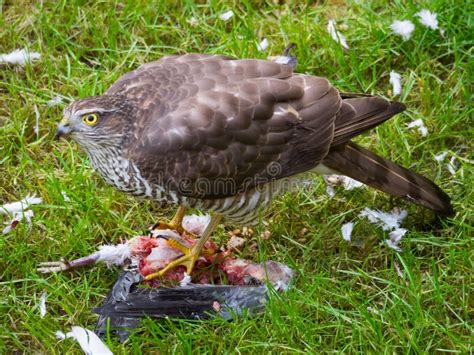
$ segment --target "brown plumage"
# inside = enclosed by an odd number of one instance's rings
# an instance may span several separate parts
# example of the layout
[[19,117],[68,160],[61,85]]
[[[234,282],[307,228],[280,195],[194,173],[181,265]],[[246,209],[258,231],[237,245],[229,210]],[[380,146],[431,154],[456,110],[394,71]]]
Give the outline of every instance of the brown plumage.
[[[66,110],[67,122],[59,127],[59,133],[69,133],[88,153],[93,165],[107,181],[121,190],[156,200],[213,210],[232,220],[246,223],[253,218],[258,207],[266,207],[273,195],[286,189],[281,182],[290,180],[296,175],[308,171],[328,168],[356,179],[378,189],[431,209],[439,214],[451,215],[453,211],[448,196],[432,182],[360,147],[350,141],[354,137],[378,125],[404,109],[404,105],[377,97],[339,93],[325,78],[293,73],[291,67],[264,60],[235,60],[229,57],[197,54],[161,58],[123,76],[103,95],[74,102]],[[98,122],[91,127],[80,120],[93,112],[99,116]]]

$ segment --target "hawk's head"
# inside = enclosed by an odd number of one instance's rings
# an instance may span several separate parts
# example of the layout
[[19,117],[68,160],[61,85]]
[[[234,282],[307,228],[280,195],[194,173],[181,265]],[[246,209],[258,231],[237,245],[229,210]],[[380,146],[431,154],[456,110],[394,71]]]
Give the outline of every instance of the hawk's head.
[[132,123],[133,111],[126,101],[120,97],[114,96],[103,95],[75,101],[68,106],[64,111],[64,117],[58,126],[56,136],[57,138],[68,135],[89,153],[102,148],[121,145],[126,134],[130,129]]

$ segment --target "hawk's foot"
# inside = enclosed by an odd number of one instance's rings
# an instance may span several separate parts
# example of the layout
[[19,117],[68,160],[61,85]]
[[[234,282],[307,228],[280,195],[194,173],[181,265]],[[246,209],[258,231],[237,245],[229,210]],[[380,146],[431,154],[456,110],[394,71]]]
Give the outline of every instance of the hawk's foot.
[[204,231],[202,236],[198,240],[196,244],[192,247],[188,247],[183,245],[177,241],[170,239],[167,241],[169,245],[181,251],[184,255],[176,259],[171,262],[165,267],[157,272],[147,275],[144,280],[148,281],[158,277],[162,277],[165,273],[174,268],[178,266],[185,266],[189,275],[191,275],[195,264],[202,252],[204,248],[205,244],[217,226],[221,218],[221,216],[217,214],[212,216],[210,221],[208,225]]
[[167,243],[174,248],[180,250],[184,255],[176,259],[171,262],[164,268],[145,277],[145,281],[149,281],[155,278],[164,276],[168,271],[176,267],[181,266],[185,266],[188,274],[192,274],[191,273],[197,260],[200,256],[203,248],[198,243],[191,247],[187,247],[179,242],[172,239],[168,239]]

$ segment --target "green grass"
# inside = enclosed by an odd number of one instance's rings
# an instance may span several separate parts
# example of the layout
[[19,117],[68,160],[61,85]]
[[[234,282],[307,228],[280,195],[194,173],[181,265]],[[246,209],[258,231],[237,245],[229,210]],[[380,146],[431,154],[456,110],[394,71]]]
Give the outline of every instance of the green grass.
[[[160,217],[169,217],[173,211],[155,208],[151,202],[138,201],[109,187],[93,172],[85,156],[74,143],[53,141],[55,126],[61,117],[62,106],[47,107],[46,102],[58,94],[67,101],[104,92],[121,74],[164,55],[187,52],[221,53],[238,57],[262,58],[279,54],[290,41],[297,44],[298,71],[327,77],[342,90],[389,96],[389,72],[393,69],[403,74],[405,92],[400,97],[409,110],[357,140],[381,154],[432,179],[452,196],[457,213],[453,219],[437,221],[431,212],[369,189],[338,191],[334,199],[327,198],[323,181],[316,177],[312,185],[278,199],[267,217],[273,237],[266,241],[255,237],[246,245],[257,244],[258,253],[243,252],[255,260],[275,259],[287,263],[297,271],[294,286],[288,293],[272,296],[266,312],[258,317],[227,322],[218,319],[206,322],[145,320],[128,341],[120,345],[113,337],[106,341],[114,353],[149,352],[268,352],[467,353],[472,352],[473,228],[472,170],[473,128],[471,99],[472,77],[472,20],[469,16],[469,1],[445,0],[420,1],[418,5],[403,1],[328,2],[324,4],[276,6],[270,1],[253,5],[248,0],[234,6],[216,0],[204,5],[124,0],[117,4],[105,1],[0,1],[0,54],[24,47],[42,53],[42,59],[23,68],[0,65],[0,202],[10,202],[35,191],[45,202],[35,207],[32,231],[23,223],[13,232],[0,238],[0,352],[79,353],[78,345],[71,340],[59,342],[53,333],[77,325],[93,328],[96,318],[90,309],[99,305],[118,272],[101,266],[63,274],[43,275],[36,272],[37,262],[84,256],[99,245],[136,235]],[[398,254],[384,245],[386,233],[356,216],[365,206],[387,210],[397,205],[408,209],[409,215],[403,226],[410,230],[403,242],[403,252]],[[436,12],[445,36],[420,26],[413,15],[424,6]],[[351,50],[345,51],[328,36],[325,25],[330,17],[349,26],[344,32]],[[389,26],[394,19],[412,19],[417,27],[411,40],[404,42],[390,33]],[[434,155],[446,149],[456,158],[457,172],[453,177],[444,164],[434,160]],[[350,220],[358,221],[353,234],[358,246],[351,245],[341,239],[340,226]],[[405,127],[408,122],[422,117],[430,133],[425,139]],[[42,319],[36,306],[42,292],[48,292],[47,315]],[[233,7],[236,14],[229,22],[221,22],[217,15]],[[34,104],[41,115],[39,138],[34,133]],[[266,52],[258,52],[256,44],[265,36],[272,43]],[[199,23],[194,27],[187,22],[193,15]],[[403,279],[396,274],[395,263],[402,269]],[[72,199],[65,203],[62,190]],[[215,237],[226,238],[223,229]]]

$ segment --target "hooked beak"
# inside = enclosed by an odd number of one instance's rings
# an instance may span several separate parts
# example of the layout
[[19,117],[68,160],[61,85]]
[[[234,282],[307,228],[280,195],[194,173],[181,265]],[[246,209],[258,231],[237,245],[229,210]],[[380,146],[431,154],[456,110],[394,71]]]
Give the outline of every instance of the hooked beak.
[[55,139],[58,140],[62,137],[60,136],[65,136],[69,134],[71,131],[71,130],[68,119],[67,118],[63,118],[60,122],[57,128]]

